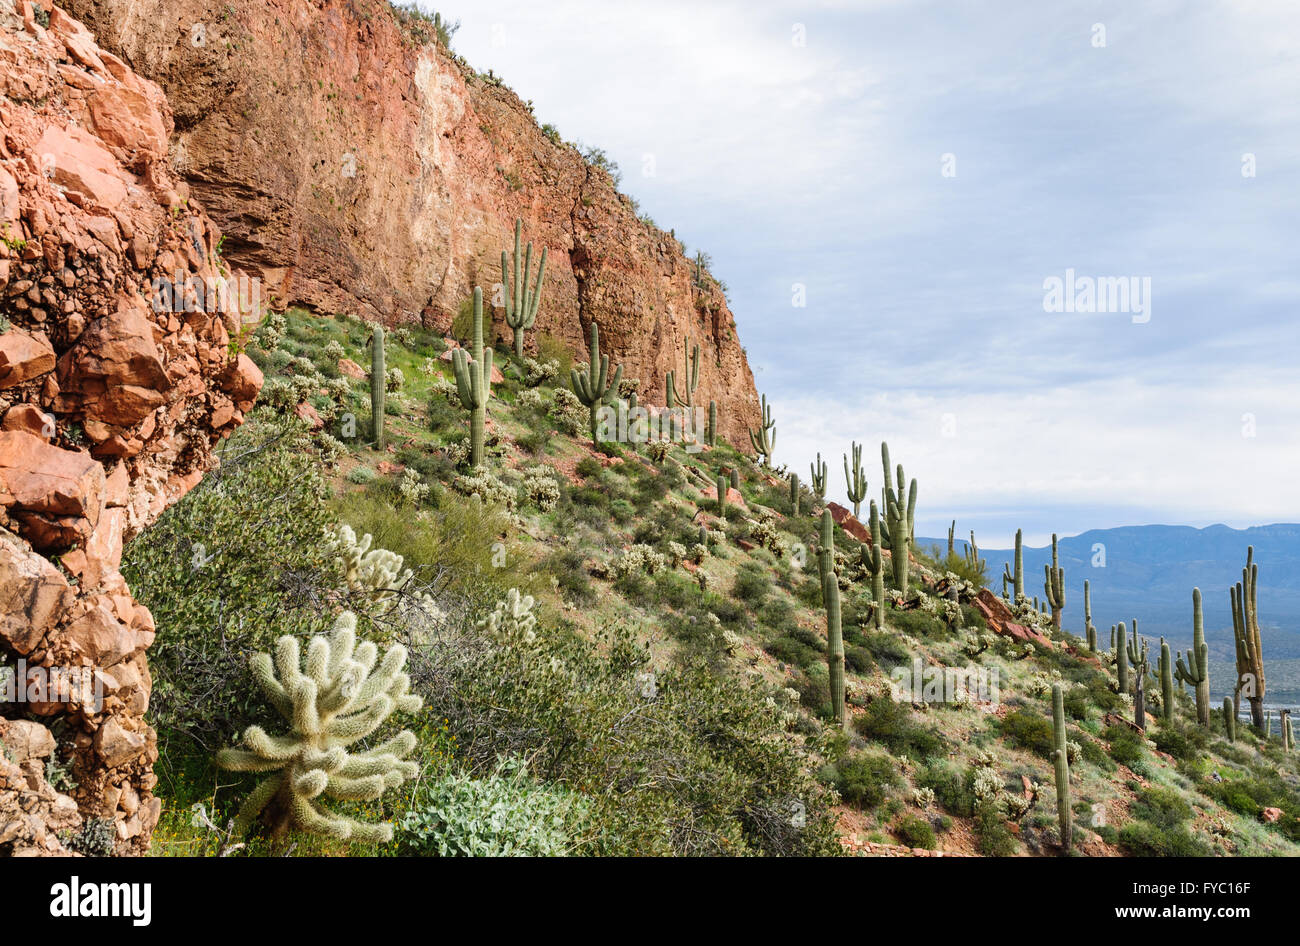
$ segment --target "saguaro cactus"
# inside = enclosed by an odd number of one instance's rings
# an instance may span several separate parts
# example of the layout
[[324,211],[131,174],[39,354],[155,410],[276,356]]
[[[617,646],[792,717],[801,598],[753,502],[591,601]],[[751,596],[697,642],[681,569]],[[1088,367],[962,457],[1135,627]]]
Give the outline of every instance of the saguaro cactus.
[[1090,653],[1097,653],[1097,630],[1092,620],[1092,615],[1090,601],[1090,590],[1089,581],[1085,579],[1084,584],[1085,626],[1085,631]]
[[1252,724],[1258,728],[1264,724],[1264,710],[1265,680],[1257,609],[1258,565],[1253,562],[1253,546],[1248,547],[1246,567],[1242,571],[1243,578],[1230,591],[1236,653],[1237,681],[1235,687],[1235,700],[1245,695],[1250,705]]
[[706,440],[710,448],[716,447],[717,431],[717,418],[718,414],[716,401],[710,400],[709,407],[708,424]]
[[522,219],[517,218],[515,226],[512,281],[507,263],[507,253],[503,250],[501,256],[502,280],[506,323],[513,331],[513,347],[516,357],[523,358],[525,333],[534,326],[541,298],[547,249],[543,248],[537,272],[536,280],[531,291],[528,284],[534,245],[529,240],[524,258],[522,276],[520,269],[520,250]]
[[691,347],[690,339],[686,339],[683,343],[683,385],[679,390],[675,371],[669,371],[666,376],[666,386],[671,395],[674,404],[682,404],[689,408],[694,408],[693,395],[699,384],[699,361],[700,353],[698,344],[694,345],[688,356],[688,351]]
[[845,700],[845,658],[841,624],[841,612],[838,583],[834,569],[833,520],[830,510],[823,510],[818,560],[822,583],[824,602],[827,614],[827,658],[833,718],[836,724],[842,726],[846,725]]
[[730,471],[730,484],[732,488],[739,491],[740,487],[740,475],[738,467],[733,466]]
[[861,546],[860,555],[867,566],[872,578],[872,594],[875,606],[873,614],[874,624],[879,631],[884,629],[884,574],[881,523],[876,503],[872,501],[869,505],[869,524],[872,540],[871,547]]
[[762,395],[761,400],[762,419],[761,425],[757,431],[751,428],[749,432],[751,443],[761,462],[770,466],[775,440],[775,425],[771,415],[771,411],[766,399],[766,395]]
[[1139,639],[1136,620],[1134,622],[1134,631],[1131,641],[1127,644],[1128,658],[1134,668],[1134,721],[1138,728],[1145,731],[1145,684],[1148,668],[1148,659],[1149,645],[1145,639]]
[[221,768],[237,771],[278,772],[255,789],[238,812],[235,828],[242,832],[271,804],[277,832],[292,826],[341,840],[386,842],[392,839],[392,826],[364,823],[326,810],[318,801],[323,795],[341,800],[372,800],[418,774],[418,764],[403,759],[416,747],[416,737],[408,730],[364,752],[349,753],[346,747],[370,735],[396,710],[412,713],[420,708],[421,698],[409,693],[409,676],[402,672],[408,654],[401,644],[392,645],[377,664],[378,652],[373,642],[356,645],[355,616],[346,612],[337,619],[330,637],[315,636],[308,646],[303,673],[298,638],[287,635],[278,640],[274,665],[270,654],[256,654],[250,662],[254,677],[272,705],[292,726],[287,736],[270,736],[258,725],[244,730],[242,749],[226,748],[217,753],[217,763]]
[[472,359],[463,348],[453,350],[453,366],[459,397],[462,403],[471,413],[471,467],[479,467],[483,458],[486,409],[490,394],[493,353],[491,348],[484,348],[483,341],[482,308],[482,289],[476,286],[473,296],[474,331]]
[[951,557],[955,555],[955,518],[951,523],[948,531],[947,548],[948,556]]
[[571,385],[579,400],[589,409],[589,424],[593,447],[599,445],[597,414],[603,404],[610,403],[617,394],[623,373],[623,366],[617,366],[613,378],[607,382],[609,356],[600,354],[598,325],[593,319],[590,330],[590,359],[586,376],[577,368],[571,369]]
[[887,443],[882,442],[882,464],[884,471],[884,484],[882,492],[882,535],[890,548],[892,569],[895,583],[905,598],[908,593],[909,550],[914,537],[914,517],[917,493],[917,483],[915,479],[911,480],[907,501],[904,507],[902,496],[907,482],[902,464],[896,467],[896,489],[891,484],[890,458]]
[[728,484],[726,479],[721,473],[716,478],[717,502],[717,513],[720,518],[725,518],[727,503],[727,494]]
[[386,373],[384,343],[385,333],[382,326],[375,325],[372,334],[372,365],[370,379],[371,398],[372,434],[376,450],[383,451],[385,447],[385,407]]
[[820,499],[825,500],[826,491],[827,466],[818,453],[817,458],[815,463],[810,463],[810,479],[813,491]]
[[970,533],[969,543],[965,553],[966,562],[971,569],[982,573],[986,562],[980,558],[979,551],[973,530]]
[[1182,654],[1177,658],[1175,676],[1184,683],[1194,687],[1198,721],[1201,726],[1208,727],[1210,723],[1208,660],[1208,647],[1204,638],[1202,600],[1199,588],[1194,588],[1193,593],[1193,601],[1194,623],[1192,648],[1187,653],[1185,663]]
[[1117,680],[1120,694],[1127,693],[1129,689],[1129,679],[1127,657],[1127,631],[1124,623],[1120,622],[1116,627],[1115,649]]
[[1225,724],[1225,730],[1227,738],[1230,743],[1235,742],[1236,728],[1236,712],[1234,708],[1232,699],[1229,697],[1224,697],[1222,708]]
[[1018,529],[1015,540],[1014,565],[1014,575],[1011,571],[1009,566],[1004,565],[1004,577],[1012,582],[1014,595],[1012,601],[1017,603],[1024,593],[1022,530]]
[[1045,601],[1051,607],[1052,622],[1053,628],[1059,631],[1061,627],[1061,617],[1066,601],[1064,574],[1063,570],[1059,565],[1058,544],[1057,535],[1053,533],[1052,540],[1052,566],[1044,565],[1045,573]]
[[797,517],[800,515],[801,495],[800,486],[796,473],[790,473],[789,478],[790,502],[793,510],[793,516]]
[[1053,713],[1053,730],[1054,748],[1052,754],[1052,760],[1054,765],[1057,796],[1059,827],[1063,851],[1068,854],[1072,845],[1072,813],[1070,797],[1068,749],[1062,686],[1054,683],[1052,689]]
[[1290,709],[1280,710],[1281,731],[1284,751],[1290,752],[1294,749],[1294,744],[1291,713]]
[[852,465],[851,469],[848,456],[844,456],[844,467],[847,486],[847,495],[853,506],[853,514],[855,518],[860,518],[860,503],[866,496],[868,485],[864,470],[861,465],[861,446],[851,441]]
[[1161,637],[1160,645],[1159,672],[1162,704],[1161,709],[1161,716],[1166,721],[1172,721],[1174,717],[1174,698],[1173,685],[1174,681],[1173,662],[1169,644]]

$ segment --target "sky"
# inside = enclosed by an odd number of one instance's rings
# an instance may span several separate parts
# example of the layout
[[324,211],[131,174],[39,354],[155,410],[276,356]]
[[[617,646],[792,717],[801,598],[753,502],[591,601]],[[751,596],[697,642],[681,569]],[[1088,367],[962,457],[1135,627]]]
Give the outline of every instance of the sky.
[[[452,44],[478,71],[493,70],[567,139],[602,148],[623,169],[622,187],[664,228],[712,256],[714,275],[724,281],[758,388],[768,396],[777,425],[776,461],[806,477],[819,450],[830,466],[829,498],[845,502],[841,455],[859,441],[872,498],[880,494],[880,441],[918,482],[917,535],[944,535],[952,518],[987,548],[1008,547],[1018,527],[1031,545],[1094,528],[1156,523],[1235,526],[1300,521],[1300,226],[1300,5],[1292,1],[1102,2],[869,0],[798,3],[737,2],[448,0],[436,9],[461,24]],[[1133,296],[1060,307],[1048,298],[1053,277],[1065,284],[1071,270],[1076,293],[1085,279],[1124,279]]]

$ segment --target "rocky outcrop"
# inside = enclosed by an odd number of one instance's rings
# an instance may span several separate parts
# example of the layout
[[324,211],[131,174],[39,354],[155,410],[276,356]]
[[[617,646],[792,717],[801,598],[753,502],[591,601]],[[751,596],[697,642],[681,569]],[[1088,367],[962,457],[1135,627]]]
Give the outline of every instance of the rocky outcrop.
[[[60,853],[59,837],[104,825],[119,854],[144,850],[160,811],[154,788],[155,735],[145,721],[151,686],[145,655],[156,634],[150,611],[135,602],[119,570],[123,543],[194,485],[210,465],[212,444],[239,424],[260,388],[260,373],[232,344],[244,321],[232,297],[200,291],[219,284],[227,268],[216,251],[220,235],[166,159],[172,118],[161,90],[96,45],[90,32],[57,7],[42,12],[25,0],[0,0],[0,412],[0,661],[16,699],[0,701],[0,734],[9,758],[0,765],[0,853]],[[67,773],[66,798],[44,779],[47,765]],[[191,305],[161,305],[162,289],[175,284]]]
[[[603,350],[641,385],[641,403],[664,403],[664,374],[680,363],[686,338],[701,344],[699,403],[718,400],[722,435],[748,450],[747,428],[759,419],[753,379],[727,301],[716,287],[696,292],[679,241],[642,220],[601,169],[589,166],[575,149],[539,128],[528,105],[491,77],[483,77],[398,22],[388,0],[234,0],[216,6],[203,0],[68,0],[105,45],[165,89],[178,120],[170,157],[227,235],[226,254],[237,265],[260,273],[278,305],[301,304],[326,312],[345,311],[392,324],[417,320],[444,330],[477,284],[489,290],[500,281],[500,251],[512,244],[514,219],[522,216],[527,237],[549,249],[545,294],[536,330],[559,337],[582,359],[590,322],[599,324]],[[497,307],[497,331],[510,338]]]

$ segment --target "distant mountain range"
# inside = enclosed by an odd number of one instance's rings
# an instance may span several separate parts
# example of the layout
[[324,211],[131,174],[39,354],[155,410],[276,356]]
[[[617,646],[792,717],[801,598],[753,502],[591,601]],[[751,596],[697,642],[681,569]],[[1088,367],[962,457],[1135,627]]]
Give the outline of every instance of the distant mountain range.
[[[1186,649],[1192,636],[1192,588],[1199,587],[1202,591],[1206,636],[1211,652],[1212,688],[1221,695],[1233,678],[1233,640],[1228,588],[1240,579],[1248,545],[1254,547],[1259,570],[1259,618],[1265,655],[1268,702],[1300,700],[1300,524],[1274,524],[1238,530],[1220,524],[1202,528],[1156,525],[1094,530],[1058,540],[1060,563],[1065,569],[1067,589],[1064,623],[1067,630],[1083,633],[1083,580],[1090,582],[1093,617],[1102,647],[1109,646],[1110,626],[1122,620],[1131,628],[1134,619],[1155,650],[1162,635],[1177,649]],[[1023,550],[1026,595],[1044,597],[1044,564],[1051,563],[1051,546]],[[986,561],[989,586],[1000,594],[1003,567],[1013,562],[1014,550],[979,549]],[[918,538],[917,545],[924,550],[935,544],[946,550],[947,539]],[[965,552],[966,541],[957,542],[958,552]]]

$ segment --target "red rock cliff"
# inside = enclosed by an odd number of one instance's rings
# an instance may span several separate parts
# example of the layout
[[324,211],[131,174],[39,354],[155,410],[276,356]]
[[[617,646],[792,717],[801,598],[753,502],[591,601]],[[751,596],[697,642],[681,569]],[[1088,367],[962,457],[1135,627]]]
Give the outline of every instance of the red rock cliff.
[[589,323],[598,322],[603,348],[641,385],[642,403],[663,403],[664,373],[682,360],[682,342],[689,337],[702,345],[698,402],[719,401],[721,431],[738,446],[759,417],[754,383],[727,304],[719,292],[695,293],[678,241],[640,221],[603,172],[590,169],[573,148],[551,142],[516,95],[482,78],[433,45],[422,44],[396,21],[387,0],[236,0],[216,6],[203,0],[70,0],[69,7],[95,30],[100,42],[165,89],[178,121],[170,157],[227,235],[224,252],[234,264],[261,272],[279,305],[302,304],[322,311],[347,311],[393,323],[417,320],[445,329],[475,284],[488,288],[500,280],[499,253],[510,245],[515,216],[523,217],[527,237],[549,249],[545,296],[536,328],[564,339],[582,358]]
[[[0,572],[0,667],[18,670],[10,684],[21,701],[0,702],[0,854],[62,853],[64,838],[90,828],[100,852],[111,844],[119,854],[144,851],[160,811],[152,768],[157,755],[155,735],[145,720],[151,685],[145,654],[156,633],[149,610],[135,602],[119,570],[123,543],[193,486],[210,465],[212,444],[239,424],[261,388],[260,371],[228,345],[242,318],[229,299],[198,301],[198,279],[213,287],[225,269],[215,251],[220,235],[166,160],[172,117],[160,89],[96,46],[89,31],[57,7],[39,14],[27,0],[0,0]],[[153,304],[155,281],[179,275],[190,285],[190,311],[161,311]],[[51,764],[66,766],[72,779],[64,796],[45,777]]]

